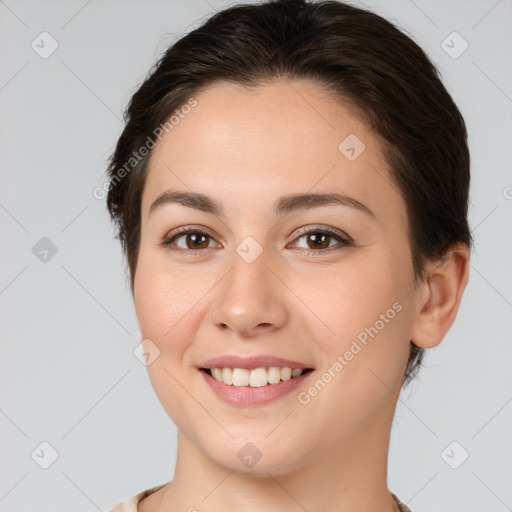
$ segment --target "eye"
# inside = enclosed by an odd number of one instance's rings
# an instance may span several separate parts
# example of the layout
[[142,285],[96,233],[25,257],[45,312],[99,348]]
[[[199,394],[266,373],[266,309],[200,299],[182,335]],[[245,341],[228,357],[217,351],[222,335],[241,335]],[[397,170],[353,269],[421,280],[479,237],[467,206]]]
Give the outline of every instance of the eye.
[[[338,248],[352,245],[352,241],[349,237],[329,228],[319,227],[305,231],[303,230],[299,232],[300,236],[295,239],[299,241],[305,238],[306,248],[300,251],[305,254],[314,256],[328,252],[332,252],[332,247]],[[338,244],[332,244],[332,242],[337,240]],[[292,246],[297,247],[295,240]]]
[[[196,228],[179,228],[167,237],[159,244],[173,251],[186,252],[190,254],[197,254],[201,251],[209,248],[209,242],[214,239],[207,233],[204,230]],[[181,247],[180,244],[175,244],[174,243],[182,238]]]
[[[330,228],[322,227],[307,230],[303,229],[298,232],[301,236],[295,238],[291,245],[297,247],[296,241],[306,240],[307,248],[300,249],[299,252],[311,256],[327,253],[342,247],[349,246],[353,243],[350,237]],[[205,250],[214,247],[209,244],[214,241],[213,237],[203,229],[191,227],[184,227],[176,230],[159,243],[161,246],[165,247],[169,250],[184,253],[188,255],[196,255]],[[338,244],[332,244],[333,241],[338,241]]]

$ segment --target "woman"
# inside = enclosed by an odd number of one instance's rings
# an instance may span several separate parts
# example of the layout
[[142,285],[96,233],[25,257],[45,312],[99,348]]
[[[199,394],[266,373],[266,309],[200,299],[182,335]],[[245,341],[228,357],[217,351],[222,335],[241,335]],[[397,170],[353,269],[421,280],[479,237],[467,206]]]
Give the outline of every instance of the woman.
[[132,98],[127,110],[126,125],[109,165],[108,207],[127,258],[131,286],[149,375],[156,394],[178,429],[178,448],[174,480],[139,493],[113,511],[227,510],[266,511],[281,510],[388,512],[409,510],[387,487],[387,463],[391,425],[399,391],[416,375],[424,350],[439,344],[453,323],[468,279],[472,239],[468,225],[469,157],[465,122],[426,54],[394,25],[373,13],[338,2],[279,1],[225,8],[170,47]]

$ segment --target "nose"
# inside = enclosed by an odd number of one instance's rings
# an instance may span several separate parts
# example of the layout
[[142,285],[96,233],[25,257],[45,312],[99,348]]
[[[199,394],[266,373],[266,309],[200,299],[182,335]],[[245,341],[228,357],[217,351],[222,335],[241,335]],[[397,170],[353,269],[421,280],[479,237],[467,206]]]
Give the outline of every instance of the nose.
[[248,263],[235,252],[231,260],[232,266],[226,277],[215,287],[209,313],[210,321],[219,329],[226,331],[231,331],[241,338],[254,338],[262,334],[269,334],[285,325],[288,318],[288,312],[285,302],[285,287],[281,280],[275,275],[276,271],[270,268],[264,251],[255,261]]

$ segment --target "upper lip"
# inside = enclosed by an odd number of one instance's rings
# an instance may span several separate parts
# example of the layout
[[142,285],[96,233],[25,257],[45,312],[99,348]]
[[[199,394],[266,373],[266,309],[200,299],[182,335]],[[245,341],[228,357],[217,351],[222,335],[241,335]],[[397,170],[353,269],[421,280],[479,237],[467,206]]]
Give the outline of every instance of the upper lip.
[[294,369],[313,369],[310,365],[305,364],[295,361],[269,355],[264,355],[248,357],[242,357],[235,355],[222,355],[207,360],[201,363],[198,367],[207,369],[216,368],[233,368],[254,369],[262,367],[288,367]]

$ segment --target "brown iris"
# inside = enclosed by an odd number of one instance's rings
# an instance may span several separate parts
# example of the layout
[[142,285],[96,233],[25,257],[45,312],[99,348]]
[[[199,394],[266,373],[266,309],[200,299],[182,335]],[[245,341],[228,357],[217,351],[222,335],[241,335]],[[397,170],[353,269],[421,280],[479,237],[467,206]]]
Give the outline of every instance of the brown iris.
[[[329,244],[331,236],[327,234],[309,234],[308,236],[307,234],[308,245],[310,240],[314,240],[315,246],[311,248],[313,249],[320,249],[329,247]],[[322,243],[323,245],[327,239],[327,245],[323,247]]]
[[[186,235],[186,244],[189,249],[198,249],[207,248],[209,244],[209,236],[205,234],[194,233],[190,233]],[[191,239],[193,246],[188,244]],[[204,243],[206,245],[200,245]]]

